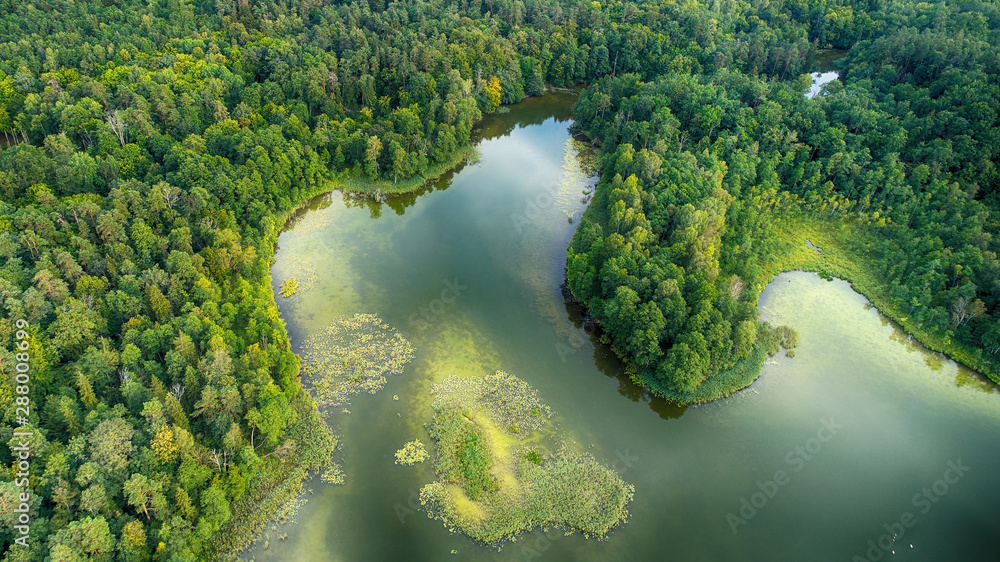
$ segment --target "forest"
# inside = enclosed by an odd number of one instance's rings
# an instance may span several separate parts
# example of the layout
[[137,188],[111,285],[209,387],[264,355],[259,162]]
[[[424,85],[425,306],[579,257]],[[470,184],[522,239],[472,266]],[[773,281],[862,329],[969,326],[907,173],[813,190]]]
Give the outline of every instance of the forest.
[[[874,301],[932,347],[947,352],[996,380],[1000,337],[1000,274],[996,236],[1000,185],[996,162],[1000,148],[997,32],[997,9],[978,4],[951,5],[948,15],[924,13],[931,5],[892,4],[879,12],[878,33],[849,32],[853,45],[828,36],[829,45],[851,49],[841,63],[845,75],[814,99],[805,99],[809,77],[782,80],[781,64],[740,71],[736,62],[698,71],[645,77],[641,73],[602,77],[589,87],[576,106],[577,125],[603,149],[602,184],[569,250],[569,287],[603,325],[616,350],[629,361],[631,378],[664,396],[691,401],[714,399],[749,383],[743,372],[758,372],[766,349],[774,350],[774,334],[756,320],[756,295],[777,271],[775,265],[789,249],[780,235],[785,225],[804,222],[842,229],[837,242],[857,263],[854,273]],[[793,19],[787,25],[818,41],[815,27]]]
[[[575,110],[577,127],[601,149],[601,183],[569,249],[568,286],[598,322],[636,381],[681,401],[721,386],[732,369],[754,369],[779,338],[757,319],[756,296],[782,251],[781,226],[803,221],[848,225],[840,241],[873,280],[883,302],[916,333],[993,377],[1000,348],[1000,265],[997,261],[998,135],[1000,8],[987,2],[712,0],[708,2],[513,0],[483,1],[192,1],[0,0],[0,402],[3,406],[0,550],[4,560],[231,560],[300,487],[306,473],[328,466],[337,442],[299,378],[300,363],[276,308],[269,270],[277,234],[289,213],[310,197],[345,184],[391,186],[453,163],[482,115],[551,88],[585,87]],[[30,546],[14,544],[18,495],[15,432],[30,432]],[[805,99],[811,57],[826,47],[848,50],[841,78],[816,99]],[[17,379],[18,352],[30,358],[29,385]],[[15,411],[25,395],[32,405],[24,421]]]

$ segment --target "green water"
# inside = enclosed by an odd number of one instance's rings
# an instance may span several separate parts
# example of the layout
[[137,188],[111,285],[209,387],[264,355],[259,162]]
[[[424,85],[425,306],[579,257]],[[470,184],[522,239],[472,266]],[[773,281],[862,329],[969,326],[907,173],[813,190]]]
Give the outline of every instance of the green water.
[[[489,117],[481,129],[480,162],[465,166],[419,194],[383,204],[349,202],[336,193],[318,199],[282,234],[273,270],[275,285],[294,274],[300,282],[299,295],[278,301],[296,347],[337,315],[372,311],[397,328],[415,345],[416,359],[377,394],[354,397],[348,411],[333,414],[347,484],[329,487],[314,479],[295,523],[270,531],[270,546],[246,553],[257,561],[550,560],[848,560],[865,552],[906,511],[913,519],[880,560],[992,560],[998,527],[992,508],[1000,503],[1000,484],[992,473],[1000,460],[1000,393],[983,379],[915,345],[844,283],[797,272],[781,275],[762,294],[759,307],[765,320],[792,325],[800,334],[796,357],[775,356],[752,387],[718,403],[684,409],[653,399],[622,376],[622,365],[584,329],[580,311],[566,304],[562,292],[566,248],[593,182],[580,167],[568,130],[572,97],[550,96],[516,105],[509,114]],[[629,521],[601,542],[555,532],[531,534],[498,550],[477,545],[413,509],[413,494],[433,479],[429,462],[409,468],[393,464],[393,452],[415,437],[429,444],[424,425],[430,418],[430,384],[451,373],[475,377],[501,368],[531,383],[555,412],[559,427],[599,460],[616,468],[636,488]],[[913,496],[943,477],[951,460],[970,468],[931,503],[912,505]],[[742,524],[731,521],[740,515],[741,498],[763,505]],[[781,486],[768,484],[782,470]],[[758,481],[774,496],[758,494]]]

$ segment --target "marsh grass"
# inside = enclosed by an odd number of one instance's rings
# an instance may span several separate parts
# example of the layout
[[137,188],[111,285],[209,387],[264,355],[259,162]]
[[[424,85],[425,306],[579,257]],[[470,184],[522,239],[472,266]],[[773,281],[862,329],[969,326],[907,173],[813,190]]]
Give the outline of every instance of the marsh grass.
[[574,451],[567,446],[555,447],[556,433],[551,420],[552,413],[527,383],[502,370],[481,378],[449,377],[434,387],[434,417],[429,429],[435,445],[435,470],[439,480],[422,488],[420,498],[429,515],[442,521],[448,528],[487,544],[513,538],[536,527],[560,526],[594,537],[603,537],[628,517],[627,507],[635,490],[609,468],[602,465],[589,455]]
[[776,328],[774,334],[780,347],[787,350],[791,350],[797,346],[798,342],[798,335],[796,331],[789,326],[783,325]]
[[[789,213],[778,217],[775,222],[776,250],[762,265],[764,272],[753,288],[753,294],[759,296],[762,290],[780,273],[797,270],[813,272],[827,280],[838,278],[848,281],[854,290],[866,297],[883,314],[901,325],[904,330],[930,349],[945,353],[956,360],[985,374],[1000,385],[1000,377],[978,358],[975,350],[944,337],[930,333],[908,318],[906,312],[896,308],[888,297],[885,285],[873,273],[875,266],[867,252],[871,242],[868,234],[846,219],[832,218],[825,220],[803,213]],[[760,333],[750,356],[704,382],[692,393],[681,393],[665,387],[657,381],[630,372],[634,382],[665,398],[688,404],[709,402],[724,397],[749,386],[760,374],[766,358],[784,348],[788,357],[795,357],[798,335],[792,327],[778,326],[771,335]],[[807,244],[808,240],[822,251],[818,251]]]
[[[946,354],[955,360],[986,375],[1000,385],[1000,375],[993,366],[983,361],[982,351],[943,335],[926,330],[908,315],[907,311],[899,309],[892,301],[889,287],[874,273],[879,268],[870,252],[872,245],[871,234],[859,228],[854,221],[836,217],[824,219],[805,213],[789,213],[775,222],[779,250],[763,265],[765,274],[755,289],[757,295],[777,275],[786,271],[800,270],[814,272],[828,280],[839,278],[848,281],[854,290],[866,297],[881,313],[896,322],[909,334],[929,349]],[[805,244],[807,238],[823,251],[817,252]]]

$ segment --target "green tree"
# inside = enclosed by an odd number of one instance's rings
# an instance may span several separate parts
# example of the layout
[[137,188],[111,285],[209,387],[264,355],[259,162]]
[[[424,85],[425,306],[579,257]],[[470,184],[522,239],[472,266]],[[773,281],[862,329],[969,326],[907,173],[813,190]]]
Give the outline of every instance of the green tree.
[[104,518],[100,516],[95,518],[88,516],[80,520],[71,522],[67,527],[56,532],[48,542],[50,546],[49,555],[51,560],[60,562],[95,561],[112,561],[114,554],[114,541],[109,529],[108,524]]
[[151,480],[142,474],[133,474],[125,483],[123,489],[127,503],[145,516],[148,521],[152,519],[148,510],[153,509],[159,519],[167,516],[166,510],[167,506],[166,499],[162,492],[162,483]]
[[90,447],[92,460],[99,466],[104,474],[114,479],[122,477],[128,465],[129,458],[135,451],[132,441],[134,430],[126,421],[120,418],[115,418],[101,422],[87,437]]

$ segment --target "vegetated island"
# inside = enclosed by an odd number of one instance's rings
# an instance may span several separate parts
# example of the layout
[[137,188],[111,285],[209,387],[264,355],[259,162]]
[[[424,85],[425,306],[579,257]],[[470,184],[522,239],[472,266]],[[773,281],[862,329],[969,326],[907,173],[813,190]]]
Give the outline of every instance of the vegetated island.
[[434,467],[439,480],[422,487],[419,500],[428,510],[428,516],[441,520],[445,526],[484,543],[493,544],[538,527],[562,527],[592,537],[602,538],[628,518],[627,506],[635,490],[611,469],[600,464],[590,455],[575,451],[567,444],[561,443],[551,420],[551,410],[540,401],[536,391],[521,379],[501,370],[481,378],[463,378],[452,375],[433,387],[433,419],[429,430],[434,442]]

